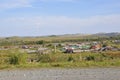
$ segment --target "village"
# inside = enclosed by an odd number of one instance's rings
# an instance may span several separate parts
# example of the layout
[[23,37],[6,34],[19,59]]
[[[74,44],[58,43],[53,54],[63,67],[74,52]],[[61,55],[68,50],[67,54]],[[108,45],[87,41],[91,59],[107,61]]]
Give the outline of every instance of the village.
[[2,66],[0,68],[6,68],[6,66],[11,67],[32,67],[30,68],[39,67],[76,67],[101,66],[116,66],[120,65],[119,63],[120,55],[120,40],[116,38],[110,39],[112,38],[96,38],[78,39],[80,38],[73,39],[69,38],[67,39],[62,37],[61,40],[59,37],[55,37],[51,39],[49,38],[51,37],[48,37],[43,40],[38,38],[36,40],[36,38],[32,40],[32,38],[28,38],[24,39],[23,38],[16,40],[18,38],[7,38],[3,40],[1,40],[0,45],[0,63]]
[[[32,53],[47,54],[54,52],[69,53],[74,53],[89,52],[95,52],[110,51],[120,51],[120,48],[112,45],[106,44],[108,42],[104,41],[103,42],[97,41],[92,41],[88,42],[89,41],[85,42],[73,42],[57,43],[50,43],[42,45],[41,44],[39,45],[28,45],[12,46],[1,46],[0,49],[1,50],[17,49],[18,49],[22,52],[27,52],[28,54]],[[112,40],[111,43],[116,45],[120,43],[120,41],[118,40]]]
[[70,44],[65,45],[62,49],[64,51],[62,52],[69,53],[73,53],[86,52],[92,52],[90,51],[94,52],[97,51],[95,52],[99,51],[97,52],[104,51],[119,51],[120,49],[116,47],[108,45],[102,44],[100,42],[96,42],[88,43],[90,42],[86,42],[84,43]]
[[[72,43],[74,42],[59,43],[55,43],[47,44],[43,46],[43,45],[32,46],[28,46],[26,45],[22,46],[22,49],[27,49],[25,50],[29,53],[33,53],[37,52],[41,54],[48,54],[52,52],[56,52],[59,51],[57,52],[68,53],[74,53],[89,52],[94,52],[109,51],[120,51],[120,48],[119,47],[107,44],[105,43],[108,43],[104,41],[102,42],[96,41],[92,41],[90,42],[80,42],[74,43],[76,42]],[[120,42],[119,40],[115,40],[111,41],[113,44],[119,44]],[[31,49],[33,50],[30,50]],[[35,49],[37,50],[34,50]]]
[[0,0],[0,80],[120,80],[120,0]]

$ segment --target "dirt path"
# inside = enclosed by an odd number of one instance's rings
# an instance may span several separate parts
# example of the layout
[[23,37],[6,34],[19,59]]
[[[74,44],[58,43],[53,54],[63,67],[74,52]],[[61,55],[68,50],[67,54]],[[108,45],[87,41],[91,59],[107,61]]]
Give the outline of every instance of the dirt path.
[[120,68],[96,68],[94,69],[38,69],[22,70],[0,70],[0,80],[120,80]]

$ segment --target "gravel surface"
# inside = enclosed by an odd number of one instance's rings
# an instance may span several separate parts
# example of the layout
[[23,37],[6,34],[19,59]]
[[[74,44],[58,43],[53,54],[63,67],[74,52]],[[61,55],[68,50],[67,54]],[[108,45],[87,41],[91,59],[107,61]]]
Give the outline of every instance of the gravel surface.
[[92,69],[94,68],[90,69],[92,68],[88,69],[38,69],[22,70],[0,70],[0,80],[120,80],[120,68],[98,68]]

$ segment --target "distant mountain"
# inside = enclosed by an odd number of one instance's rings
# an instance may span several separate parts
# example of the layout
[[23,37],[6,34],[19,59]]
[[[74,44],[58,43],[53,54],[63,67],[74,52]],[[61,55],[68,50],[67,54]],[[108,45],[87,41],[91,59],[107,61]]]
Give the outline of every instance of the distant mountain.
[[51,35],[51,37],[81,37],[88,36],[93,37],[91,36],[103,37],[107,37],[120,36],[120,33],[116,32],[111,32],[113,33],[102,33],[90,34],[83,34],[79,33],[75,34],[69,34],[57,35]]
[[109,37],[120,36],[120,33],[118,32],[112,32],[110,33],[103,33],[89,34],[81,34],[83,33],[70,34],[57,35],[53,35],[39,36],[25,36],[21,37],[19,36],[15,36],[11,37],[13,36],[9,37],[0,37],[0,39],[5,39],[3,38],[8,39],[15,39],[13,38],[17,39],[21,38],[19,39],[26,38],[41,38],[52,37],[50,38],[55,37],[65,37],[63,38],[68,37],[88,37],[86,38],[93,37]]
[[112,32],[114,33],[101,33],[93,34],[93,36],[97,36],[104,37],[111,37],[116,36],[120,36],[120,33],[116,32]]
[[56,35],[50,35],[47,37],[74,37],[85,36],[89,34],[82,34],[78,33],[76,34],[68,34]]
[[79,33],[75,34],[68,34],[60,35],[66,37],[70,37],[75,36],[73,37],[82,36],[86,36],[88,34],[84,34]]

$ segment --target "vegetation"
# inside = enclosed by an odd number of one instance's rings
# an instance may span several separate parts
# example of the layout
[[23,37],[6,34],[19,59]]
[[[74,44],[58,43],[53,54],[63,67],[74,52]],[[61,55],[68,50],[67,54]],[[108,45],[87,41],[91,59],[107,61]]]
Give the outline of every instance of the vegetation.
[[24,53],[25,54],[21,53],[12,53],[14,54],[10,54],[9,58],[9,62],[8,60],[9,64],[15,65],[24,64],[27,62],[27,55]]
[[[72,37],[68,37],[52,35],[53,36],[43,37],[15,37],[1,38],[0,41],[0,69],[13,68],[33,68],[56,67],[70,68],[77,67],[75,68],[84,67],[120,67],[120,51],[113,51],[95,52],[84,52],[72,54],[66,54],[59,51],[59,50],[62,46],[62,43],[86,42],[96,41],[101,43],[103,47],[108,46],[108,45],[111,46],[116,47],[120,49],[120,42],[117,43],[112,41],[120,39],[120,36],[86,36],[78,37],[80,36]],[[42,54],[35,52],[31,54],[26,53],[21,47],[23,45],[35,45],[34,49],[29,48],[31,49],[29,50],[37,50],[36,45],[39,46],[50,48],[51,50],[52,51],[47,54]],[[56,48],[57,46],[57,50],[55,51],[52,50]],[[17,45],[17,48],[13,48],[11,47],[16,47]],[[55,44],[58,43],[57,45]]]
[[0,46],[11,46],[11,45],[15,46],[16,44],[16,46],[21,45],[36,45],[50,43],[57,43],[72,42],[78,42],[93,41],[100,41],[101,42],[110,40],[109,41],[115,40],[119,40],[120,39],[120,35],[111,36],[101,35],[103,36],[96,35],[92,35],[78,36],[73,36],[75,35],[71,36],[73,35],[69,36],[66,36],[62,35],[64,36],[50,35],[52,36],[40,37],[14,37],[0,38]]
[[[71,68],[75,67],[73,68],[86,67],[119,67],[120,65],[120,53],[119,51],[113,52],[107,52],[97,53],[85,52],[73,54],[66,54],[58,52],[56,53],[46,54],[40,55],[36,54],[32,54],[20,53],[19,50],[9,50],[5,51],[0,51],[0,69],[9,68],[35,68],[56,67]],[[30,60],[34,59],[33,60],[33,61]]]

